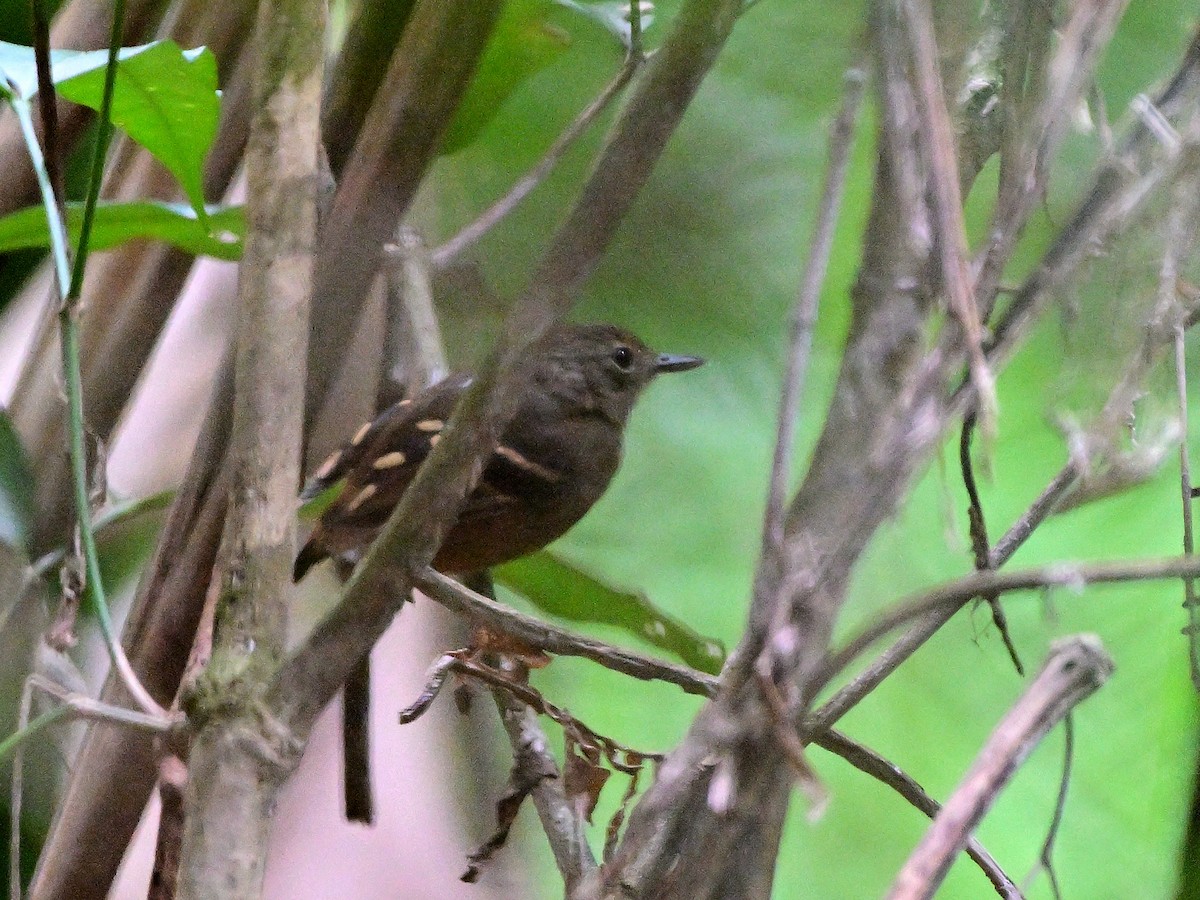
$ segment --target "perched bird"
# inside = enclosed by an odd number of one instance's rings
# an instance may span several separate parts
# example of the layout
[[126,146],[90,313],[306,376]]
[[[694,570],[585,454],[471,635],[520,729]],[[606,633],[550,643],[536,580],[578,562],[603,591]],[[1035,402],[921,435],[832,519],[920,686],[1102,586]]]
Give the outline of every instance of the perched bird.
[[[701,358],[655,353],[631,333],[612,325],[563,325],[552,328],[529,349],[530,368],[522,401],[432,563],[439,571],[465,573],[480,571],[538,550],[565,533],[602,495],[620,464],[624,429],[639,394],[658,373],[692,370],[703,363]],[[327,459],[306,486],[301,497],[309,500],[344,479],[342,491],[324,512],[295,561],[293,576],[298,582],[313,565],[328,557],[343,558],[363,550],[377,535],[438,438],[471,377],[455,374],[412,398],[396,404],[359,430],[350,442]],[[343,700],[347,818],[367,822],[372,820],[365,742],[366,660],[347,685]]]

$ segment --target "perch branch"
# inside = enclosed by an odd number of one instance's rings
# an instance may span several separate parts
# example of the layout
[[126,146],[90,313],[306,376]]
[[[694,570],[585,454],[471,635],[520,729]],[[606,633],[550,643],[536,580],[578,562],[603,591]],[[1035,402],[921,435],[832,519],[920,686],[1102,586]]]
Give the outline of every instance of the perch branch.
[[943,807],[897,877],[888,896],[890,900],[915,900],[931,897],[976,826],[1033,748],[1073,708],[1097,690],[1112,673],[1112,663],[1096,638],[1084,636],[1064,640],[1055,645],[1041,672],[997,727],[963,781]]

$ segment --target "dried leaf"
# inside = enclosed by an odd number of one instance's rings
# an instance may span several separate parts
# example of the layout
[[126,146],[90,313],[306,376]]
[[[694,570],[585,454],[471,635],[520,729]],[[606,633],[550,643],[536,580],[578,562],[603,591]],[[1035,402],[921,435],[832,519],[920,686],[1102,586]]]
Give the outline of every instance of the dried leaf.
[[522,804],[532,791],[546,778],[555,777],[555,773],[542,766],[538,758],[523,753],[514,763],[507,788],[496,804],[497,828],[491,837],[475,851],[468,855],[468,868],[461,877],[463,882],[474,883],[478,879],[482,864],[491,859],[495,852],[503,847]]
[[572,748],[568,750],[564,770],[564,786],[567,797],[583,799],[583,810],[586,821],[590,824],[601,792],[612,773],[594,760],[589,759],[586,755]]
[[513,658],[530,669],[545,668],[551,661],[551,657],[541,650],[500,630],[478,624],[473,626],[471,644],[479,653],[503,654]]

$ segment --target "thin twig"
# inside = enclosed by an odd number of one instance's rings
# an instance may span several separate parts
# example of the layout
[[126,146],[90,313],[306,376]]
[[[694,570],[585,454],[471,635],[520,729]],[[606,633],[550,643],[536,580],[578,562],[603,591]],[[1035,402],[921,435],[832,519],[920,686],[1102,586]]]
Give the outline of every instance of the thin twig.
[[[1175,349],[1176,386],[1179,404],[1178,412],[1181,432],[1179,449],[1183,532],[1183,552],[1186,557],[1194,556],[1193,499],[1188,442],[1189,435],[1188,420],[1185,332],[1180,328],[1176,330]],[[1188,640],[1191,678],[1196,688],[1200,690],[1200,605],[1192,578],[1184,578],[1183,583],[1185,600],[1184,604],[1188,617],[1188,624],[1185,630]]]
[[[864,773],[891,788],[915,808],[932,820],[940,811],[941,806],[905,771],[876,752],[833,728],[814,740],[817,745],[843,759]],[[1020,900],[1022,893],[991,855],[973,835],[967,840],[965,851],[990,881],[999,895],[1006,900]]]
[[[812,238],[800,286],[791,313],[789,328],[789,353],[781,391],[777,430],[764,525],[759,578],[778,574],[782,561],[785,510],[791,477],[796,432],[821,294],[829,261],[848,170],[856,123],[867,78],[866,61],[860,60],[845,71],[841,106],[829,133],[829,159]],[[772,610],[780,604],[772,603]]]
[[387,325],[385,351],[386,380],[395,385],[405,385],[407,396],[412,396],[444,378],[449,371],[435,309],[430,274],[430,254],[420,234],[412,227],[402,224],[397,229],[394,242],[384,246],[384,272],[387,282]]
[[[842,103],[829,134],[829,159],[812,241],[790,319],[790,349],[781,392],[777,430],[753,601],[754,611],[770,611],[769,635],[780,635],[785,628],[790,607],[781,588],[784,569],[786,505],[792,471],[796,428],[807,375],[821,292],[826,274],[847,175],[858,113],[867,79],[866,62],[860,59],[844,74]],[[773,656],[774,641],[765,638],[755,662],[756,679],[772,717],[774,731],[796,774],[812,800],[814,814],[826,804],[825,791],[804,759],[803,746],[791,723],[792,715],[775,679]]]
[[661,680],[680,686],[685,692],[710,697],[716,693],[718,679],[687,667],[651,658],[589,638],[583,637],[521,613],[469,589],[449,577],[427,567],[413,582],[432,599],[455,612],[497,629],[534,647],[553,654],[584,657],[614,671],[644,680]]
[[[972,437],[977,419],[976,413],[971,410],[964,419],[960,434],[959,455],[961,472],[969,500],[968,512],[969,522],[969,532],[976,571],[991,569],[991,554],[984,512],[975,477],[973,463],[970,450]],[[1006,648],[1018,675],[1024,677],[1025,671],[1007,624],[1007,619],[998,598],[990,596],[984,598],[991,610],[993,622]]]
[[[1183,550],[1186,557],[1194,554],[1193,506],[1193,492],[1190,472],[1186,353],[1185,331],[1180,326],[1175,332],[1174,353],[1179,423],[1181,432],[1179,445],[1183,535]],[[1188,639],[1190,670],[1193,683],[1200,690],[1200,602],[1197,598],[1194,579],[1184,579],[1183,583],[1188,622],[1185,632]],[[1164,255],[1164,268],[1171,253]]]
[[[9,854],[10,876],[10,899],[21,900],[20,826],[23,789],[23,748],[28,740],[47,728],[64,720],[82,719],[142,729],[162,734],[167,733],[181,725],[182,717],[177,714],[158,715],[123,709],[69,690],[41,675],[33,675],[26,680],[19,709],[18,730],[0,742],[0,762],[13,755],[10,795],[10,837]],[[57,701],[56,705],[30,720],[34,691],[41,691]]]
[[[564,790],[562,777],[541,779],[532,792],[532,797],[568,894],[585,875],[596,868],[596,861],[587,840],[583,820]],[[494,691],[493,695],[517,758],[524,757],[531,760],[533,766],[542,767],[549,771],[558,772],[558,764],[532,708],[503,691]]]
[[1052,727],[1107,680],[1114,667],[1097,638],[1081,636],[1057,642],[1041,671],[1021,698],[1001,721],[958,788],[944,806],[894,881],[888,900],[921,900],[932,896],[974,829],[1026,757]]
[[1060,588],[1081,591],[1087,586],[1191,577],[1200,577],[1200,558],[1181,556],[1101,563],[1058,563],[1038,568],[1006,572],[977,572],[905,599],[865,628],[829,657],[817,682],[819,687],[825,685],[877,640],[896,628],[935,609],[959,608],[976,596],[993,593]]
[[560,160],[597,117],[629,82],[644,58],[641,53],[630,50],[617,74],[554,142],[535,166],[517,181],[507,193],[456,234],[432,251],[431,260],[434,266],[440,269],[446,268],[463,252],[478,243],[489,231],[509,214],[550,175]]
[[759,690],[765,700],[773,731],[791,766],[794,776],[810,801],[809,820],[815,821],[821,818],[828,803],[829,794],[805,756],[804,744],[792,723],[791,712],[778,686],[769,674],[758,671],[756,675]]
[[935,250],[940,266],[941,286],[947,297],[949,307],[961,328],[971,379],[974,386],[986,446],[993,442],[996,429],[997,404],[994,377],[983,352],[983,332],[971,274],[953,126],[945,101],[929,0],[909,0],[899,4],[901,30],[909,42],[921,145],[926,150],[935,238]]
[[1039,856],[1039,864],[1027,877],[1024,887],[1026,891],[1039,870],[1045,872],[1049,880],[1054,900],[1062,900],[1062,894],[1053,863],[1053,852],[1063,819],[1074,760],[1074,725],[1073,714],[1069,712],[1063,719],[1064,741],[1064,757],[1062,773],[1054,810]]

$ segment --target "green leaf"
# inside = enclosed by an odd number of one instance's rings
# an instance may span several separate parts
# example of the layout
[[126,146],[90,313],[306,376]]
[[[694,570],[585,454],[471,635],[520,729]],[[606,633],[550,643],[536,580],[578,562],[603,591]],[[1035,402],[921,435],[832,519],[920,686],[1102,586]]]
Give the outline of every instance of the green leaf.
[[[97,205],[90,241],[91,251],[107,250],[134,239],[148,239],[164,241],[190,253],[234,261],[241,258],[245,226],[242,207],[213,205],[207,208],[206,221],[201,222],[190,206],[154,201],[122,203],[102,202]],[[38,206],[24,209],[0,218],[0,252],[29,248],[50,246],[45,207]],[[77,242],[83,203],[68,203],[67,208],[67,227],[72,242]]]
[[571,44],[570,35],[545,19],[553,5],[549,0],[515,0],[505,6],[474,77],[443,139],[441,153],[452,154],[470,144],[496,115],[507,98],[526,80],[549,65],[562,55]]
[[332,484],[320,493],[303,503],[298,510],[298,516],[301,521],[312,522],[320,518],[327,508],[332,505],[344,490],[346,482],[342,479]]
[[496,568],[493,573],[496,582],[525,597],[539,609],[570,621],[607,624],[623,629],[656,647],[673,653],[690,666],[711,674],[718,674],[725,658],[725,648],[719,641],[704,637],[657,607],[644,595],[611,587],[550,551],[542,551]]
[[[28,100],[37,94],[38,86],[34,49],[29,46],[0,41],[0,96]],[[107,62],[108,50],[93,51],[51,50],[51,80],[56,85],[91,71],[100,70],[102,83],[103,70]],[[118,56],[119,64],[153,48],[155,43],[120,49]]]
[[[119,50],[111,121],[158,159],[179,181],[201,220],[205,215],[202,178],[203,161],[215,137],[220,113],[216,59],[205,47],[184,51],[169,40]],[[62,97],[98,111],[101,104],[108,50],[90,51],[51,50],[51,79]],[[34,48],[0,41],[0,96],[15,104],[29,101],[38,91]]]
[[[125,59],[118,65],[111,121],[152,154],[178,179],[198,216],[204,219],[203,162],[216,135],[220,110],[220,96],[217,86],[217,65],[214,55],[205,48],[183,51],[173,41],[163,41]],[[94,109],[100,109],[105,75],[102,68],[93,68],[65,80],[55,79],[60,94],[67,99]]]
[[27,550],[33,514],[33,501],[34,479],[20,439],[6,411],[0,408],[0,541],[13,547]]

